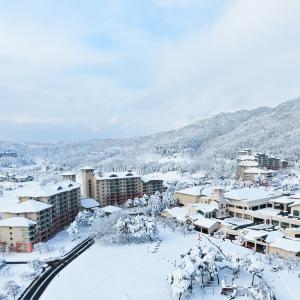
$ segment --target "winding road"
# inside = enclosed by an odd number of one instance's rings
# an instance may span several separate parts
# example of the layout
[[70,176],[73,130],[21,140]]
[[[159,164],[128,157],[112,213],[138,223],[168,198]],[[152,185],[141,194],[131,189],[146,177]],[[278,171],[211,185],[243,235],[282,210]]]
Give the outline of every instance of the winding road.
[[21,300],[38,300],[41,296],[47,287],[56,275],[77,257],[85,251],[94,244],[94,237],[89,237],[83,241],[70,251],[67,255],[62,258],[47,262],[48,266],[28,287],[22,294],[18,299]]

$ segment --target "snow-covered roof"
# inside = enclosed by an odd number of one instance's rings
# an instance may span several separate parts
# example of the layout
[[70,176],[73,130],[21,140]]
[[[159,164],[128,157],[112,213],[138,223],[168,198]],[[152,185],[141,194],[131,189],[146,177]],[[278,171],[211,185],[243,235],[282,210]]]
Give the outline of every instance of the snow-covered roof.
[[105,180],[109,179],[132,178],[139,178],[142,176],[135,174],[137,173],[129,171],[127,172],[95,172],[95,176],[96,180]]
[[254,242],[256,240],[260,238],[265,237],[268,235],[268,232],[261,230],[247,230],[247,232],[245,236],[243,236],[243,240],[244,238],[245,240]]
[[238,160],[245,161],[254,161],[256,160],[255,156],[251,155],[240,155],[238,158]]
[[94,168],[89,166],[85,166],[80,169],[82,170],[94,170]]
[[36,222],[26,218],[22,217],[11,217],[13,218],[9,218],[1,220],[0,221],[0,227],[28,227],[36,224]]
[[71,171],[67,171],[63,173],[62,172],[62,176],[76,176],[76,173]]
[[173,217],[180,221],[185,221],[187,216],[189,215],[189,208],[187,207],[176,207],[169,209],[165,209],[164,211],[168,213]]
[[177,193],[189,195],[196,196],[207,196],[212,193],[213,187],[211,186],[195,186],[181,190],[175,192]]
[[241,226],[250,224],[254,223],[250,220],[237,217],[230,217],[225,219],[221,222],[224,224],[228,224],[237,226]]
[[99,203],[93,198],[85,198],[80,200],[81,204],[82,207],[86,209],[94,208],[99,206]]
[[274,199],[270,200],[270,203],[288,204],[293,203],[295,200],[289,197],[285,196],[282,197],[281,197]]
[[272,208],[267,207],[265,208],[264,208],[253,211],[255,213],[266,216],[276,216],[280,214],[280,210],[276,209],[272,209]]
[[220,222],[214,219],[210,219],[202,217],[202,218],[197,219],[194,223],[195,226],[203,227],[204,228],[208,228],[208,229],[215,225],[216,224]]
[[289,205],[289,207],[298,206],[300,205],[300,199],[294,199],[294,202],[293,203]]
[[102,210],[103,211],[106,213],[115,213],[121,211],[122,209],[118,207],[109,205],[110,206],[103,207]]
[[204,213],[210,213],[216,210],[216,209],[217,208],[212,205],[204,203],[194,203],[196,204],[191,204],[188,206],[192,207],[198,211],[202,211]]
[[256,161],[242,161],[238,164],[241,166],[248,167],[256,167],[260,164]]
[[273,243],[275,241],[284,237],[284,235],[280,230],[277,230],[269,232],[268,237],[267,235],[266,242],[269,243]]
[[146,183],[152,181],[162,181],[164,180],[153,175],[143,175],[141,178],[142,181]]
[[279,195],[275,193],[272,189],[268,189],[261,187],[254,187],[252,188],[246,187],[242,188],[236,189],[229,190],[231,191],[225,193],[225,198],[233,200],[250,201],[265,199],[274,196],[274,198]]
[[26,213],[39,212],[41,211],[52,207],[52,205],[44,203],[39,201],[33,200],[26,200],[28,201],[21,202],[9,208],[4,209],[0,210],[0,212],[15,213]]
[[244,173],[249,174],[268,174],[269,172],[269,171],[258,168],[252,167],[254,168],[247,168],[244,172]]
[[75,188],[79,188],[80,186],[79,184],[72,181],[62,181],[58,183],[54,184],[41,185],[37,183],[33,183],[23,188],[18,190],[18,196],[21,197],[47,197],[58,194],[64,192],[73,190]]
[[277,239],[271,243],[269,244],[273,247],[274,247],[285,250],[291,252],[295,253],[299,253],[300,251],[300,241],[293,240],[286,238],[279,238]]

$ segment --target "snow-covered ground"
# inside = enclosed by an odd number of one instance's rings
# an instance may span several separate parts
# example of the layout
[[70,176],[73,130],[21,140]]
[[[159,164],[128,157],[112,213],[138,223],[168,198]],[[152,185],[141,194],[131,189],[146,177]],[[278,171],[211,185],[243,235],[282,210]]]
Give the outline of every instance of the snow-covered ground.
[[4,287],[5,283],[9,281],[13,281],[17,283],[20,287],[20,292],[24,290],[30,283],[30,280],[28,280],[24,279],[22,275],[25,273],[29,273],[34,271],[26,264],[21,264],[23,265],[7,265],[1,268],[0,271],[0,293],[4,293]]
[[[160,228],[161,243],[154,243],[123,245],[105,245],[97,243],[75,260],[55,278],[42,296],[41,300],[64,299],[87,299],[132,300],[149,299],[162,300],[173,299],[167,280],[167,275],[174,270],[174,265],[180,261],[179,255],[198,243],[198,233],[192,233],[184,236],[181,232],[174,233],[168,229]],[[277,272],[272,272],[270,264],[265,266],[264,277],[274,289],[277,300],[298,300],[300,291],[300,280],[295,272],[289,272],[285,269]],[[230,242],[217,239],[209,238],[215,243],[220,245],[226,254],[238,253],[242,256],[253,252],[252,251]],[[212,289],[207,289],[205,294],[197,293],[193,299],[203,299],[208,300],[227,299],[220,294],[220,288],[215,284]],[[241,277],[241,284],[248,286],[251,282],[251,274],[244,273]],[[210,247],[214,247],[204,236],[200,242]],[[229,274],[225,281],[232,281]],[[263,261],[263,255],[257,254]]]

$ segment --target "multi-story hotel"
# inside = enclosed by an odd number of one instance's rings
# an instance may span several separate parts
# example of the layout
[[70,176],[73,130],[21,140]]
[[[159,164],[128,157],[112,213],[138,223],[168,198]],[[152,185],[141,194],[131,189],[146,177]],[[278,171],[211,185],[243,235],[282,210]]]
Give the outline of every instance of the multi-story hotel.
[[157,178],[152,176],[146,175],[141,177],[143,194],[150,196],[154,194],[158,191],[158,192],[163,193],[165,190],[163,183],[163,180]]
[[141,177],[132,172],[124,172],[104,173],[97,171],[96,173],[93,168],[87,167],[81,169],[82,174],[83,186],[83,196],[87,198],[94,198],[98,201],[101,206],[114,205],[122,205],[129,199],[133,199],[137,197],[142,197],[143,193],[142,190],[142,186]]
[[0,244],[7,245],[12,251],[32,251],[32,245],[37,242],[47,240],[65,226],[71,223],[78,213],[80,201],[80,188],[79,184],[69,181],[63,181],[57,184],[42,185],[32,185],[19,190],[18,203],[13,206],[1,210],[4,219],[0,220]]
[[114,205],[122,205],[129,199],[133,199],[138,197],[142,197],[145,192],[149,196],[153,194],[157,191],[162,192],[163,190],[163,181],[158,179],[147,180],[143,181],[141,177],[133,172],[117,172],[103,173],[99,171],[95,171],[94,168],[89,167],[81,168],[83,184],[83,196],[87,198],[95,198],[101,206]]
[[239,155],[237,159],[236,174],[236,179],[239,179],[243,181],[255,181],[258,176],[262,176],[266,179],[272,175],[272,171],[275,171],[289,167],[288,166],[288,162],[280,159],[276,157],[270,156],[265,153],[252,153],[251,149],[244,149],[239,151]]

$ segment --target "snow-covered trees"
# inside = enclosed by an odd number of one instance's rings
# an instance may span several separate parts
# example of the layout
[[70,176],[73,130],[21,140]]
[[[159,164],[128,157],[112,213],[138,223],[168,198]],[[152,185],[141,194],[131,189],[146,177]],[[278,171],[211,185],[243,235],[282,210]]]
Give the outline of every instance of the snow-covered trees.
[[76,220],[72,222],[69,226],[67,230],[67,231],[71,237],[72,240],[74,240],[78,239],[79,235],[79,228]]
[[0,300],[7,300],[7,295],[0,293]]
[[120,241],[125,240],[128,242],[132,240],[140,242],[148,240],[152,241],[158,238],[158,229],[156,223],[152,219],[148,219],[143,216],[138,216],[134,217],[127,216],[121,217],[118,221],[116,225],[117,232]]
[[82,210],[84,211],[79,212],[76,218],[77,226],[77,227],[84,226],[91,226],[95,220],[96,214],[97,213],[90,211],[86,210]]
[[264,266],[262,262],[255,256],[253,255],[249,255],[243,259],[244,266],[246,271],[252,274],[252,282],[251,284],[253,287],[255,275],[256,276],[260,278],[262,277],[263,269],[264,271]]
[[249,288],[250,295],[256,300],[274,300],[275,298],[274,294],[272,290],[267,283],[263,280],[259,280],[253,287]]
[[143,242],[148,240],[150,241],[157,240],[159,232],[155,220],[144,216],[133,216],[121,214],[112,214],[112,215],[96,220],[92,226],[92,231],[95,235],[98,240],[109,242]]
[[152,216],[158,216],[165,208],[165,206],[162,200],[159,192],[157,192],[149,198],[149,202],[148,203],[150,210]]
[[168,190],[162,194],[162,199],[164,206],[164,208],[170,208],[174,207],[178,205],[178,203],[176,199],[173,191]]
[[174,296],[179,295],[179,300],[180,300],[183,293],[187,291],[190,285],[190,274],[185,271],[185,270],[178,268],[173,273],[169,275],[167,279],[171,287],[172,293]]
[[21,288],[15,281],[11,280],[9,281],[7,281],[4,286],[4,289],[8,295],[12,296],[14,300],[16,299],[16,297],[19,293]]
[[33,269],[34,272],[38,274],[41,273],[46,266],[46,264],[42,261],[39,259],[35,259],[33,260],[28,262],[29,267]]
[[215,262],[219,255],[212,249],[208,249],[205,247],[198,246],[194,246],[185,254],[181,255],[182,262],[178,266],[175,271],[168,276],[168,281],[170,284],[173,295],[179,295],[179,299],[184,292],[189,289],[192,290],[195,283],[198,283],[202,285],[207,281],[213,279],[214,276],[218,274],[217,269]]
[[39,243],[34,244],[34,250],[39,252],[40,254],[42,253],[49,252],[53,250],[53,247],[49,246],[47,243],[41,242],[37,242]]

